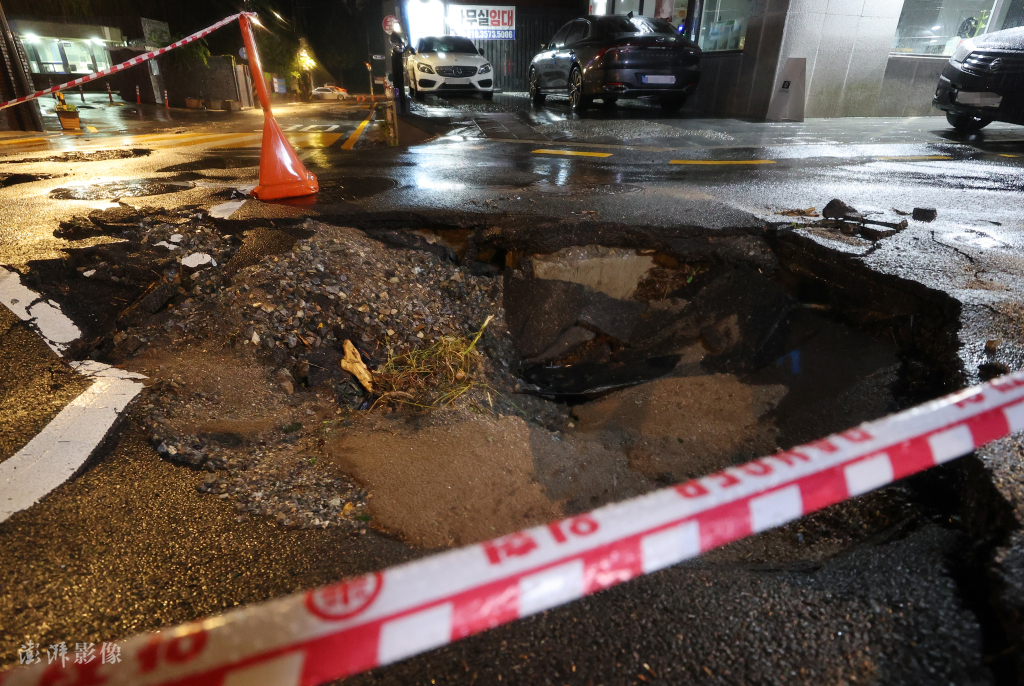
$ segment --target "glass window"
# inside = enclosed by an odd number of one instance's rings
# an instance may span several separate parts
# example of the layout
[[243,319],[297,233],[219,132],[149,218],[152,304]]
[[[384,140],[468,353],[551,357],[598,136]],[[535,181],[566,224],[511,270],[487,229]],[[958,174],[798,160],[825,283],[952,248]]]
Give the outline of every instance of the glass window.
[[71,74],[86,74],[93,73],[93,58],[88,43],[81,41],[62,41]]
[[570,22],[562,27],[554,36],[549,43],[549,47],[556,48],[561,47],[565,44],[565,40],[574,22]]
[[604,32],[611,35],[634,34],[660,34],[675,35],[676,31],[673,26],[664,20],[647,17],[637,17],[629,18],[620,15],[604,16],[596,21]]
[[473,42],[466,38],[455,36],[445,36],[447,37],[425,38],[419,42],[418,52],[423,53],[438,52],[479,54]]
[[745,34],[754,3],[753,0],[707,0],[700,23],[699,46],[706,52],[733,50],[743,50],[745,43]]
[[894,53],[943,56],[951,56],[962,40],[1005,28],[1011,28],[1005,24],[1012,24],[1013,8],[1021,4],[1021,0],[906,0],[902,11],[892,49]]
[[64,66],[57,40],[52,39],[25,36],[25,45],[33,73],[46,74],[64,74]]
[[584,20],[576,20],[573,24],[566,38],[566,45],[573,45],[585,39],[589,32],[589,23]]

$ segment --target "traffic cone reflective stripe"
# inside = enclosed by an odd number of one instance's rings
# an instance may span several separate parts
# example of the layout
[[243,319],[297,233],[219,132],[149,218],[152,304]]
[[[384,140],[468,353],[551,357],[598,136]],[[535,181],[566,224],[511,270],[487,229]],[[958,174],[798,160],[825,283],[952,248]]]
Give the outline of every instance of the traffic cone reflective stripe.
[[317,178],[305,168],[274,119],[249,16],[243,13],[239,18],[240,26],[257,94],[265,114],[259,175],[260,183],[252,192],[254,197],[261,200],[271,200],[305,196],[317,193],[319,189]]

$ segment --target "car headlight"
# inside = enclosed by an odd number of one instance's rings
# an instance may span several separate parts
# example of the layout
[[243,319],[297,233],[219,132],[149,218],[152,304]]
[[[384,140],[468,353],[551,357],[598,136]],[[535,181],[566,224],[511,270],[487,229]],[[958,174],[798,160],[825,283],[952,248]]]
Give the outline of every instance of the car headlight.
[[478,72],[479,74],[483,74],[490,73],[491,71],[491,65],[488,63],[486,63],[482,66],[481,66]]
[[976,45],[972,39],[964,39],[955,50],[949,61],[954,64],[962,64],[972,52],[976,49]]
[[428,74],[434,74],[434,71],[428,64],[420,63],[417,66],[418,71]]

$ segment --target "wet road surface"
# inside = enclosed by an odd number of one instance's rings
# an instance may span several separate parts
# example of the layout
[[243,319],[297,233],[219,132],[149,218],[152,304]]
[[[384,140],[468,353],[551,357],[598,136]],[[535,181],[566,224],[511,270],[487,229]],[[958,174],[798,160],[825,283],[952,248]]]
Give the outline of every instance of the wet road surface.
[[[1005,338],[1002,360],[1019,362],[1022,337],[1014,322],[1021,282],[1023,128],[996,125],[964,140],[951,135],[940,117],[905,120],[815,120],[802,125],[670,119],[640,103],[625,103],[578,120],[557,97],[536,109],[522,96],[504,95],[491,102],[429,100],[416,111],[444,128],[438,139],[405,150],[372,145],[373,126],[351,150],[342,148],[369,112],[365,104],[282,107],[278,118],[323,186],[319,197],[275,204],[248,200],[230,210],[232,220],[413,212],[434,222],[567,219],[580,224],[607,222],[705,236],[762,231],[786,209],[819,209],[835,196],[874,218],[897,222],[916,207],[937,208],[939,218],[875,243],[796,227],[796,232],[829,251],[861,257],[871,270],[920,282],[964,303],[961,359],[971,382],[986,338]],[[838,529],[825,515],[736,544],[699,560],[350,681],[357,683],[814,683],[882,679],[886,683],[991,683],[992,638],[962,595],[956,560],[961,534],[943,526],[941,512],[907,521],[892,498],[865,497],[844,514],[846,550],[808,548],[796,566],[772,552],[804,545],[805,531]],[[162,462],[130,421],[122,437],[87,473],[62,487],[41,504],[0,525],[2,586],[3,660],[10,663],[19,642],[110,640],[374,569],[422,554],[385,538],[288,531],[260,519],[238,521],[232,508],[194,492],[204,476]],[[143,121],[130,121],[128,106],[97,115],[94,134],[0,140],[0,171],[53,175],[0,189],[0,265],[59,258],[69,242],[52,236],[58,222],[124,201],[136,207],[217,207],[256,184],[260,119],[253,111],[229,116],[142,110]],[[152,153],[113,161],[4,163],[13,159],[136,147]],[[1005,463],[1014,449],[995,447],[990,460]],[[1012,468],[1004,467],[1006,493],[1014,490]],[[78,246],[111,240],[103,237],[74,242]],[[168,191],[134,195],[132,188]]]

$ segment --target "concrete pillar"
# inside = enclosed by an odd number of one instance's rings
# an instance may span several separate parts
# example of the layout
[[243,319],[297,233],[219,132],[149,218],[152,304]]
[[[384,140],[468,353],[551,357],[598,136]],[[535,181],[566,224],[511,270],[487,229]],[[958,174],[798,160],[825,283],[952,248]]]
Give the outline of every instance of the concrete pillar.
[[[787,14],[773,82],[773,92],[779,84],[782,68],[789,57],[803,57],[807,59],[807,117],[873,116],[879,114],[878,107],[890,52],[903,6],[903,0],[791,0]],[[753,106],[761,103],[752,101]]]
[[799,4],[807,0],[756,0],[748,24],[744,49],[735,91],[728,109],[731,116],[763,119],[767,114],[780,64],[785,64],[785,58],[780,58],[786,31],[790,6]]

